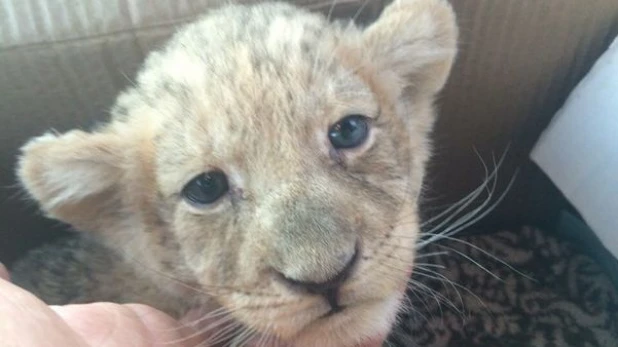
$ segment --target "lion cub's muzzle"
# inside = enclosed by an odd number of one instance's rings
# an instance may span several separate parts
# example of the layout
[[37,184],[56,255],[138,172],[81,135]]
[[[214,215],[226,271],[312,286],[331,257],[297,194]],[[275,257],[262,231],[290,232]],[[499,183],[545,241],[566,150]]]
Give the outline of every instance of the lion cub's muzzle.
[[313,192],[309,193],[300,189],[295,191],[280,193],[272,205],[268,206],[268,211],[279,211],[276,215],[266,219],[271,222],[268,229],[274,231],[266,246],[269,250],[266,260],[280,282],[290,290],[302,295],[318,295],[324,297],[334,313],[342,309],[339,298],[340,290],[352,275],[361,256],[362,246],[361,227],[352,219],[345,217],[353,214],[341,209],[345,202],[335,202],[335,197]]
[[339,293],[341,287],[353,272],[359,258],[360,248],[358,244],[354,247],[354,252],[342,269],[331,278],[321,282],[305,281],[301,281],[286,277],[283,273],[278,273],[279,277],[290,287],[294,290],[304,293],[311,294],[320,295],[324,297],[332,309],[327,314],[327,316],[342,311],[345,307],[340,305],[339,300]]

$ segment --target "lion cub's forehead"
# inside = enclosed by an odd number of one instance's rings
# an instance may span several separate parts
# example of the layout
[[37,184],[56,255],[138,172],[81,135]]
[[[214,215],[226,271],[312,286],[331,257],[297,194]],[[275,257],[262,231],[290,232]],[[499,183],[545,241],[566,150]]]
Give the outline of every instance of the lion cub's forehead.
[[142,81],[146,88],[150,86],[163,119],[159,147],[159,166],[181,168],[193,173],[204,171],[206,165],[218,166],[232,162],[236,165],[263,164],[271,159],[281,162],[284,156],[291,166],[298,157],[308,154],[302,149],[306,143],[315,142],[316,129],[326,130],[329,125],[348,113],[372,114],[376,110],[371,91],[353,72],[353,68],[344,66],[337,62],[335,49],[358,37],[356,29],[327,24],[325,18],[283,5],[271,5],[262,7],[232,7],[198,22],[179,34],[164,51],[149,61]]

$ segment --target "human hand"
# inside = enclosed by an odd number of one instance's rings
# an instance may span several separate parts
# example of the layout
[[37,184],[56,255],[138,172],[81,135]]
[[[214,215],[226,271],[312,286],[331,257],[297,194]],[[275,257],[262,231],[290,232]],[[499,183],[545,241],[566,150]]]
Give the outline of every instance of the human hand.
[[195,335],[193,330],[181,324],[165,314],[148,306],[133,304],[124,305],[105,303],[59,306],[48,306],[33,295],[9,282],[9,273],[0,263],[0,336],[2,336],[3,346],[15,347],[38,346],[55,346],[78,347],[100,346],[111,347],[129,346],[142,347],[161,346],[178,347],[182,346],[193,347],[199,345],[200,337]]
[[[30,293],[10,283],[8,270],[0,263],[0,336],[2,336],[3,346],[12,347],[46,346],[61,347],[88,347],[92,346],[109,347],[154,347],[188,347],[203,346],[209,339],[208,333],[199,333],[200,329],[206,332],[211,330],[203,328],[212,322],[206,321],[192,328],[175,320],[162,312],[148,306],[137,304],[127,304],[99,303],[61,306],[49,306]],[[247,347],[262,346],[261,336],[256,336],[246,343]],[[382,345],[382,338],[366,343],[361,347],[373,347]],[[202,321],[199,316],[189,317],[188,321]],[[283,347],[292,347],[285,344],[279,343]]]

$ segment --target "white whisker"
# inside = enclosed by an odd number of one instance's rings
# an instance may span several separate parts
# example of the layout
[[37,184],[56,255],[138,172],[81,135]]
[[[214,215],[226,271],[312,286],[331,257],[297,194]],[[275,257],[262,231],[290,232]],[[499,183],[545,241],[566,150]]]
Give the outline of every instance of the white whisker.
[[438,244],[436,246],[450,249],[453,252],[463,257],[478,267],[485,272],[501,282],[504,282],[504,280],[495,274],[479,263],[469,256],[451,247],[446,246]]
[[421,267],[419,267],[415,270],[419,270],[421,271],[416,271],[416,274],[441,281],[441,282],[445,282],[451,286],[456,293],[460,302],[463,308],[464,305],[463,298],[452,280],[449,279],[445,276],[439,273],[429,269]]
[[[440,229],[446,225],[452,223],[440,234],[452,234],[454,229],[457,230],[461,230],[460,226],[467,225],[466,222],[473,220],[477,221],[476,216],[488,205],[492,198],[498,181],[498,170],[504,159],[504,156],[500,162],[496,164],[495,168],[490,175],[488,173],[488,169],[481,157],[480,159],[484,169],[486,178],[478,188],[474,190],[472,195],[469,195],[460,201],[466,201],[453,211],[451,208],[447,209],[451,215],[447,217],[439,224],[428,231],[430,233]],[[487,190],[488,196],[483,203],[472,211],[457,219],[455,222],[451,223],[453,219],[473,202],[484,190]],[[435,235],[423,241],[419,244],[419,248],[438,239]],[[492,183],[491,188],[489,188],[489,183]],[[489,212],[494,209],[488,209]],[[509,191],[507,189],[504,194]],[[498,204],[501,200],[499,198]],[[494,207],[498,205],[495,203]]]
[[518,270],[514,267],[505,261],[475,245],[467,241],[444,235],[442,238],[450,241],[457,242],[472,248],[480,252],[493,260],[498,262],[516,273],[532,281],[537,282],[537,280],[533,278]]

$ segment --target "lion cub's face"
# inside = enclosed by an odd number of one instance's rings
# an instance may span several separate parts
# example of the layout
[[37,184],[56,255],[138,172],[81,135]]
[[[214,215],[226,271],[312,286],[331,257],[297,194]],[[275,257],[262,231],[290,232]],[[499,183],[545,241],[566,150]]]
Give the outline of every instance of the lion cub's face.
[[25,145],[19,173],[24,185],[50,215],[86,231],[99,233],[106,242],[118,246],[153,270],[154,280],[173,294],[198,302],[205,299],[156,275],[163,272],[208,294],[247,327],[302,345],[345,346],[388,333],[413,265],[417,227],[416,202],[429,149],[427,136],[433,122],[432,99],[445,82],[455,51],[456,30],[451,10],[444,0],[403,0],[389,6],[377,22],[363,31],[352,25],[330,24],[323,17],[281,4],[266,4],[253,7],[231,7],[214,12],[179,32],[164,49],[150,56],[135,85],[119,97],[111,123],[94,133],[75,131],[59,136],[45,135]]

